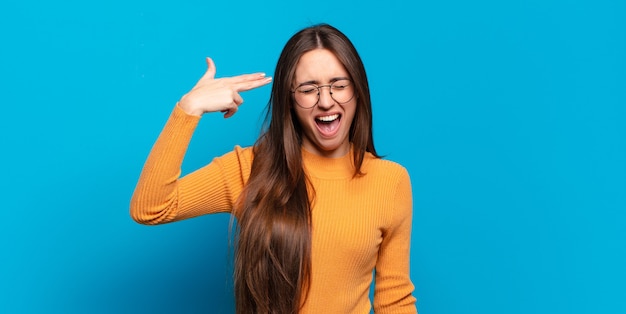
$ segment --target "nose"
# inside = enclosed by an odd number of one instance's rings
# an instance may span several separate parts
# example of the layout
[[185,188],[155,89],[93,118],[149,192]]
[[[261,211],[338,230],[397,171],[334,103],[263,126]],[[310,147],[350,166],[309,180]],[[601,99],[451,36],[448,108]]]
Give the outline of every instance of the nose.
[[331,95],[332,95],[331,88],[328,84],[323,86],[319,86],[319,97],[318,106],[322,109],[327,109],[332,107],[335,103],[335,102]]

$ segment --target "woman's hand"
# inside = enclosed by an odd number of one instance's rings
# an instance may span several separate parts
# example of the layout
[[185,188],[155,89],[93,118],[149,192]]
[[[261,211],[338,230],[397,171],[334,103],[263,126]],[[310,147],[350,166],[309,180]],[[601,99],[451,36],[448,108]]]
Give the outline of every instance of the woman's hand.
[[189,92],[182,97],[178,104],[180,108],[188,114],[200,116],[205,113],[210,112],[223,112],[226,119],[235,114],[239,105],[243,104],[243,99],[239,94],[239,92],[250,90],[267,84],[271,82],[271,77],[266,77],[264,73],[247,74],[231,77],[219,78],[215,79],[216,69],[215,64],[211,58],[206,59],[208,67],[206,72],[203,76]]

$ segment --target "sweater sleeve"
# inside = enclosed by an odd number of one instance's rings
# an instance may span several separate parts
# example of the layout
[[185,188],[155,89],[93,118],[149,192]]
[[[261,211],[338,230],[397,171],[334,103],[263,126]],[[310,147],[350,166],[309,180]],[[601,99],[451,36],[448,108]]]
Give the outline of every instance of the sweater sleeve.
[[181,178],[181,166],[191,138],[201,117],[189,115],[176,106],[153,147],[145,163],[130,203],[130,213],[132,218],[139,223],[152,225],[181,220],[205,214],[231,211],[249,175],[251,160],[251,150],[235,147],[235,150],[223,156],[216,158],[209,164]]
[[412,195],[409,175],[406,170],[402,168],[393,202],[394,210],[390,225],[383,235],[383,239],[379,251],[379,255],[376,265],[374,308],[376,313],[418,313],[415,304],[416,300],[412,294],[414,287],[410,279],[410,250],[412,219]]

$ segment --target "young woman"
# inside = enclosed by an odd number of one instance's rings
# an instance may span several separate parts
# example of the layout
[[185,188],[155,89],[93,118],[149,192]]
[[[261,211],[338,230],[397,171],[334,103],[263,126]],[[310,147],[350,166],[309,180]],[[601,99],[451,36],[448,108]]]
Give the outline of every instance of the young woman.
[[272,79],[260,74],[249,74],[226,78],[215,78],[215,64],[207,57],[208,70],[192,90],[180,99],[148,157],[131,202],[131,215],[138,223],[161,224],[211,213],[230,212],[237,218],[238,229],[235,262],[235,298],[237,313],[370,313],[369,291],[375,271],[375,290],[373,306],[376,313],[417,313],[409,271],[409,255],[412,209],[411,185],[407,171],[398,164],[380,159],[375,150],[372,137],[372,115],[368,83],[362,61],[349,39],[335,28],[324,24],[302,29],[288,41],[278,60],[263,133],[253,147],[236,149],[192,173],[180,178],[180,167],[193,132],[202,114],[221,111],[225,117],[233,116],[243,101],[239,93],[268,84]]

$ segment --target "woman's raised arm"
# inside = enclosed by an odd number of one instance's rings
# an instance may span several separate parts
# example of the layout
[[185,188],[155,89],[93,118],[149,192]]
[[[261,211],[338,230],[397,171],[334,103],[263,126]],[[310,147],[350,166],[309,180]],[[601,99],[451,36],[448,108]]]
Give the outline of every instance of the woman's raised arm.
[[[245,161],[249,158],[239,158],[234,154],[206,166],[180,179],[181,166],[191,138],[202,114],[209,112],[223,112],[226,118],[232,116],[243,102],[240,92],[256,88],[267,84],[272,81],[262,73],[248,74],[224,78],[215,78],[215,65],[211,59],[207,58],[208,69],[192,90],[183,96],[174,109],[151,151],[145,163],[130,203],[130,212],[133,219],[142,224],[159,224],[195,216],[209,212],[228,211],[232,200],[232,193],[237,193],[241,186],[241,175],[237,176],[236,171],[244,171],[248,166]],[[229,190],[228,185],[234,189]]]

